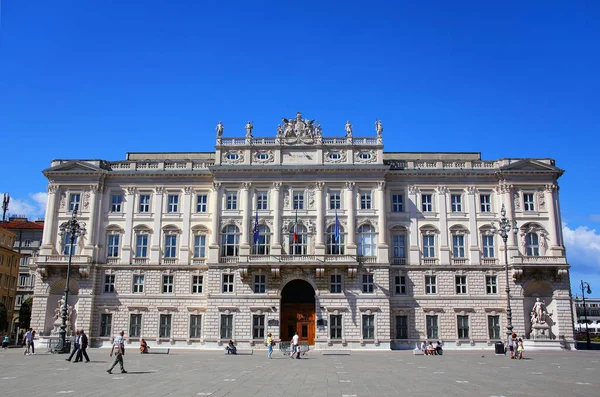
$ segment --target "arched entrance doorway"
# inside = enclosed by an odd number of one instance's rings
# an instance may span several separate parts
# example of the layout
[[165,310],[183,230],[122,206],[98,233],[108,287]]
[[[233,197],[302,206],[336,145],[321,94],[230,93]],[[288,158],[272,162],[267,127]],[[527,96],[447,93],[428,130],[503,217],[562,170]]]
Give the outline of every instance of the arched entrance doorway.
[[307,342],[311,345],[314,345],[315,333],[315,291],[311,284],[303,280],[295,279],[286,284],[281,293],[281,317],[280,336],[282,340],[291,340],[297,331],[301,342]]

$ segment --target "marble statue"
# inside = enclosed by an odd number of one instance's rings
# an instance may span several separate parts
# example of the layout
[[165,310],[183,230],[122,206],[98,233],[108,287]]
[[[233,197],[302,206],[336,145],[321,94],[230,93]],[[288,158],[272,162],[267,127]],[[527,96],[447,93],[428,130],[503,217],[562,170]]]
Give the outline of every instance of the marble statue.
[[346,136],[348,137],[352,137],[352,125],[349,120],[348,120],[345,126]]
[[283,128],[280,123],[279,125],[278,123],[277,130],[277,137],[283,137]]
[[376,119],[375,126],[375,127],[377,134],[378,137],[381,137],[382,135],[383,130],[382,123],[379,119]]
[[222,137],[224,129],[224,126],[222,122],[220,120],[216,127],[217,135],[218,138]]
[[317,123],[314,128],[315,134],[317,137],[321,137],[322,135],[322,128],[318,122]]
[[[55,320],[53,324],[54,328],[51,332],[51,335],[58,335],[60,328],[62,324],[62,312],[63,306],[65,301],[63,296],[58,302],[58,306],[55,310],[55,314],[54,316]],[[73,307],[67,304],[67,318],[66,323],[67,327],[66,330],[68,335],[71,333],[72,329],[71,323],[71,319],[73,314]]]
[[546,323],[545,318],[547,314],[545,303],[538,298],[536,298],[536,302],[533,307],[532,309],[532,313],[531,317],[532,325],[535,324],[544,324]]
[[249,121],[248,121],[245,127],[246,131],[246,138],[252,138],[252,136],[253,124]]

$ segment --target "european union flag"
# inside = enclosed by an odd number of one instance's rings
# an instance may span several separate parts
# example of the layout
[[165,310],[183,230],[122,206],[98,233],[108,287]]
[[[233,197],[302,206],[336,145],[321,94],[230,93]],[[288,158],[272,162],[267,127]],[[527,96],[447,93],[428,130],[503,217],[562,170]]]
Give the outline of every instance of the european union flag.
[[254,231],[254,242],[255,246],[258,242],[259,238],[259,224],[258,213],[258,209],[256,212],[255,223],[253,233]]
[[340,232],[338,215],[336,210],[335,219],[334,234],[334,238],[336,243],[339,243]]

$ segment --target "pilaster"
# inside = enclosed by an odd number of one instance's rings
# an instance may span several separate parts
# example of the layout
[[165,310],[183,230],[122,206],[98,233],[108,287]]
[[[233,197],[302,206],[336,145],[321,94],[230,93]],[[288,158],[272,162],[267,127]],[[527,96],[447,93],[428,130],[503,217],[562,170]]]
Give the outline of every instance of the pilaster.
[[315,204],[317,213],[316,222],[316,231],[315,254],[318,255],[325,255],[324,232],[325,223],[324,220],[324,207],[323,196],[324,182],[317,182],[315,185]]
[[47,186],[48,195],[46,207],[45,226],[43,230],[42,245],[40,251],[40,255],[50,255],[54,254],[54,241],[57,233],[56,228],[56,199],[59,186],[51,182]]
[[209,203],[211,220],[211,230],[209,238],[208,263],[218,263],[219,257],[219,247],[218,240],[219,232],[221,194],[222,186],[220,182],[213,182],[213,186]]
[[356,225],[356,213],[355,202],[356,198],[355,189],[355,182],[346,182],[346,192],[347,230],[347,243],[346,250],[348,255],[356,256],[357,252],[357,246],[355,241]]
[[89,210],[89,219],[87,225],[87,236],[84,236],[85,241],[84,250],[84,254],[89,255],[93,258],[97,257],[96,256],[96,249],[98,245],[97,240],[97,221],[98,217],[97,213],[98,203],[98,194],[102,189],[101,185],[90,185],[89,190],[90,197]]
[[479,231],[477,228],[477,207],[476,196],[477,190],[475,186],[469,186],[466,190],[467,194],[468,208],[467,208],[469,215],[469,257],[471,265],[480,265],[479,235]]
[[135,200],[136,188],[132,186],[126,188],[126,193],[125,208],[126,212],[125,227],[125,235],[122,236],[123,240],[123,244],[121,252],[121,259],[123,263],[132,263],[132,250],[134,234],[133,231],[133,217],[136,209],[135,204]]
[[250,229],[251,209],[252,202],[249,198],[249,191],[251,187],[251,182],[243,182],[241,190],[241,198],[240,203],[242,207],[242,226],[240,246],[240,256],[246,256],[250,254],[250,246],[249,233]]
[[193,188],[188,186],[184,188],[184,193],[182,202],[183,208],[183,224],[179,256],[179,262],[182,264],[189,264],[190,250],[191,211],[193,195],[194,191]]
[[387,236],[388,236],[386,211],[385,202],[385,181],[379,181],[376,193],[376,203],[378,218],[378,242],[377,247],[378,263],[389,263],[389,258]]
[[448,233],[447,210],[447,200],[448,188],[444,186],[440,186],[437,188],[438,208],[439,217],[440,233],[440,245],[439,249],[440,253],[440,264],[450,264],[450,249],[448,241]]
[[282,186],[282,182],[273,182],[272,188],[270,192],[272,205],[273,221],[272,239],[271,252],[274,255],[281,255],[281,251],[282,249],[280,235],[281,237],[281,232],[282,224],[281,215],[282,211],[280,201],[280,190]]
[[558,205],[557,204],[558,187],[554,184],[546,184],[544,194],[547,205],[548,217],[549,217],[548,224],[548,228],[550,243],[548,253],[552,256],[560,256],[564,255],[563,248],[560,244],[559,235],[559,228],[557,212]]
[[151,240],[150,255],[150,263],[156,264],[160,263],[160,252],[162,235],[161,224],[163,208],[163,202],[164,188],[160,186],[154,189],[154,204],[153,209],[154,217],[153,232]]
[[410,234],[409,239],[410,243],[409,252],[409,264],[420,264],[420,257],[419,242],[420,236],[418,228],[417,218],[418,212],[418,194],[420,193],[420,189],[416,186],[413,185],[408,187],[409,196],[409,200],[412,204],[407,203],[409,210],[409,215],[411,221],[409,231]]

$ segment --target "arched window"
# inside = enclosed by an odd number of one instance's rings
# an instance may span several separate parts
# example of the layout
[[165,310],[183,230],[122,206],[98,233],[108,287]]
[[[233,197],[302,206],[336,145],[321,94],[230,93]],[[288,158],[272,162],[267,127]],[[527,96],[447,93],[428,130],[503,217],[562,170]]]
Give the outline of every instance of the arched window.
[[296,225],[291,228],[289,237],[290,255],[307,255],[307,245],[308,240],[307,231],[306,227],[300,225]]
[[363,225],[358,228],[357,235],[357,256],[376,256],[376,233],[374,227],[370,225]]
[[538,256],[540,255],[539,250],[539,239],[537,234],[533,232],[528,232],[525,237],[526,255],[529,256]]
[[341,227],[342,226],[338,226],[336,234],[336,225],[335,224],[328,226],[326,233],[326,253],[329,255],[343,255],[345,252],[345,236]]
[[269,228],[265,225],[259,225],[258,228],[253,237],[253,242],[252,253],[255,255],[269,255],[270,249],[270,232]]
[[238,227],[234,225],[229,225],[222,229],[221,242],[221,256],[239,256],[239,243],[240,235]]

